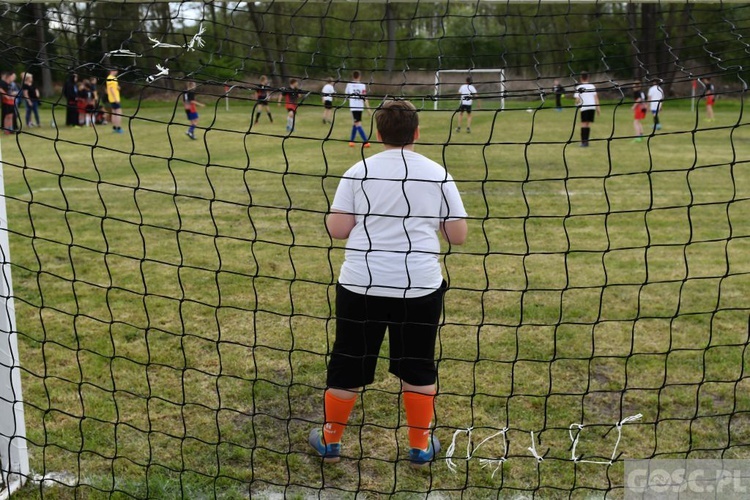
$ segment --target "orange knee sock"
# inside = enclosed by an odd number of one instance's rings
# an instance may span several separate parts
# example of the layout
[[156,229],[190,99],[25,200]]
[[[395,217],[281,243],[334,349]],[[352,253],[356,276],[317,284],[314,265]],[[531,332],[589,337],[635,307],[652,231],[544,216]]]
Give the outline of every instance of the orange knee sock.
[[429,441],[430,431],[430,427],[434,412],[434,395],[425,394],[413,392],[403,392],[403,398],[408,428],[409,443],[412,448],[427,449]]
[[324,439],[326,444],[339,443],[347,424],[351,412],[357,399],[356,396],[350,399],[342,399],[331,394],[329,390],[325,392],[325,414]]

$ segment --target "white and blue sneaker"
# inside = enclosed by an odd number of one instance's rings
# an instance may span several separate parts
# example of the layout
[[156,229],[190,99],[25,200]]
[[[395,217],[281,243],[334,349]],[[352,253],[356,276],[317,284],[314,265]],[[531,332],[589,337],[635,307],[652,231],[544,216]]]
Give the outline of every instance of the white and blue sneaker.
[[309,445],[319,454],[325,463],[335,463],[340,461],[340,453],[341,447],[340,443],[324,444],[322,432],[320,428],[315,428],[310,431],[308,441]]
[[413,468],[420,468],[428,464],[435,459],[441,449],[440,442],[437,437],[433,435],[430,439],[426,450],[415,448],[410,449],[409,454],[409,460]]

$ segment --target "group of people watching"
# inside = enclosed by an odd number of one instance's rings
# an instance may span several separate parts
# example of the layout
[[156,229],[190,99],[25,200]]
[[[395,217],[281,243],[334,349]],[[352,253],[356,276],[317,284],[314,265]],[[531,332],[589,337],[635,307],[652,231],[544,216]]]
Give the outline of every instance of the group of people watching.
[[0,75],[0,98],[2,102],[2,117],[0,121],[4,135],[17,132],[20,128],[20,109],[22,104],[26,107],[25,122],[27,127],[40,126],[39,109],[40,94],[34,82],[33,75],[29,73],[23,74],[23,82],[20,87],[17,82],[17,74],[12,71],[3,71]]
[[63,87],[63,96],[67,102],[66,113],[66,120],[65,125],[74,127],[83,126],[91,126],[94,124],[106,124],[107,122],[102,104],[102,101],[97,88],[97,78],[93,76],[79,80],[78,75],[74,73],[68,77]]
[[[106,98],[111,89],[119,106],[119,86],[116,80],[116,71],[110,71],[107,81],[107,93],[100,95],[97,88],[97,78],[92,76],[79,81],[78,75],[74,73],[70,74],[63,86],[62,95],[66,105],[66,118],[65,125],[73,127],[88,126],[95,124],[105,124],[113,120],[111,108],[115,107],[109,103],[113,100]],[[0,99],[2,103],[2,116],[0,120],[0,127],[5,135],[15,133],[21,129],[21,109],[25,107],[24,127],[41,127],[39,111],[41,94],[31,73],[23,73],[20,86],[18,80],[18,75],[13,71],[0,71]]]

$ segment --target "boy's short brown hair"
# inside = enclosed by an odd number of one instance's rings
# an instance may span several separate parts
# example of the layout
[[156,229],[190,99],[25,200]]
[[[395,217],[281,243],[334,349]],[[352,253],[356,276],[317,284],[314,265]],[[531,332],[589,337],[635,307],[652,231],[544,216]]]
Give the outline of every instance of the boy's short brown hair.
[[403,100],[388,100],[381,105],[375,114],[376,127],[384,144],[396,146],[405,146],[413,143],[415,134],[419,124],[418,113],[416,108],[411,102]]

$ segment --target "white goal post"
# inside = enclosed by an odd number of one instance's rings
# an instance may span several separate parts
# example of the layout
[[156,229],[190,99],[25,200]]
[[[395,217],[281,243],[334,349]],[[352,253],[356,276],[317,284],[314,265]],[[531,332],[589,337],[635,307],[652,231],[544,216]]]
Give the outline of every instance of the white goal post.
[[[493,91],[485,92],[479,92],[479,98],[492,99],[499,99],[500,103],[500,109],[505,109],[505,95],[506,91],[505,84],[505,74],[504,69],[496,68],[490,69],[467,69],[437,70],[435,74],[434,95],[434,109],[437,110],[441,96],[448,93],[441,91],[441,87],[450,84],[441,79],[441,75],[452,74],[462,74],[470,77],[475,74],[495,74],[497,78],[485,83],[490,83],[496,87]],[[456,86],[456,90],[451,92],[452,96],[458,99],[456,91],[460,85],[464,83],[463,79],[459,82],[451,80],[450,85]]]
[[26,436],[18,346],[11,274],[7,215],[5,200],[2,154],[0,149],[0,500],[6,499],[23,485],[30,472]]

